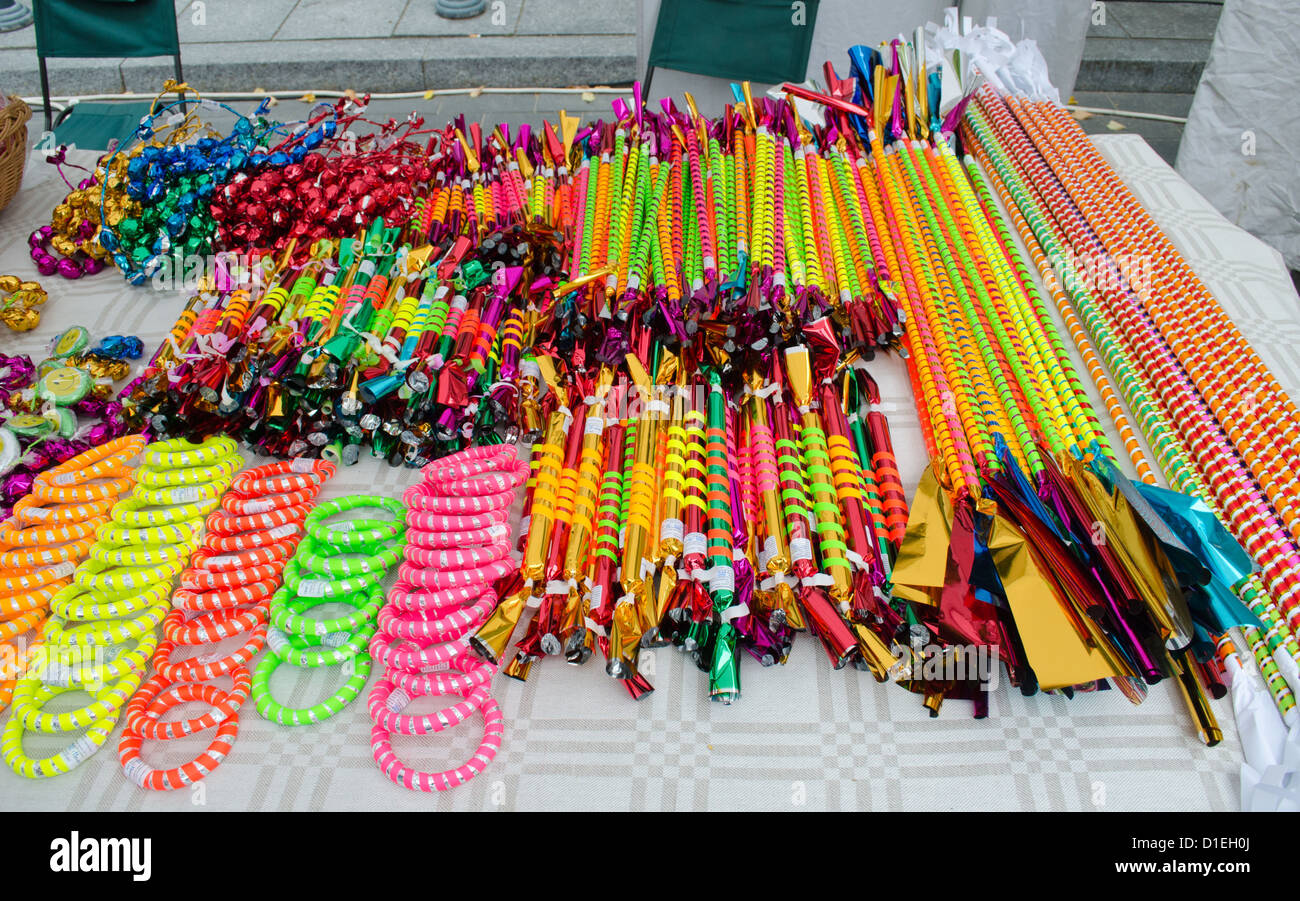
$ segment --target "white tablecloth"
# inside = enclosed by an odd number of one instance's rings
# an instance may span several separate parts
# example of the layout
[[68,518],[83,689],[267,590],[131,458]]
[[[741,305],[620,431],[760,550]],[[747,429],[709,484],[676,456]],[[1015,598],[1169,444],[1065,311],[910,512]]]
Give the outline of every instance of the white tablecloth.
[[[432,797],[411,793],[386,781],[372,760],[364,695],[335,719],[314,728],[285,728],[262,721],[250,702],[242,712],[239,738],[227,761],[198,788],[163,794],[141,791],[125,778],[116,758],[117,733],[97,755],[67,776],[26,782],[0,766],[0,810],[333,810],[654,809],[1013,810],[1237,809],[1239,748],[1228,700],[1213,705],[1226,737],[1215,749],[1202,746],[1172,685],[1158,684],[1139,707],[1116,692],[1024,698],[1004,682],[992,696],[988,719],[973,720],[969,702],[948,701],[937,718],[930,718],[919,697],[854,670],[832,671],[815,639],[802,635],[785,666],[765,668],[743,658],[743,699],[728,708],[707,701],[707,677],[671,648],[643,654],[643,669],[657,690],[637,704],[594,661],[577,668],[547,659],[525,684],[499,676],[494,685],[508,724],[503,750],[485,774],[465,786]],[[1277,254],[1221,218],[1134,134],[1094,139],[1238,322],[1294,398],[1300,377],[1300,317],[1295,293]],[[40,329],[26,335],[0,334],[0,350],[39,355],[51,335],[78,322],[94,334],[138,334],[152,350],[173,323],[184,297],[128,287],[114,273],[74,282],[45,278],[50,294]],[[0,272],[31,276],[25,236],[45,220],[65,189],[49,165],[32,161],[22,193],[0,216]],[[904,482],[910,492],[927,462],[902,361],[892,357],[870,365],[884,395]],[[479,741],[476,718],[444,736],[395,738],[395,748],[410,765],[440,770],[464,761]],[[325,496],[362,492],[397,496],[416,474],[365,458],[330,483]],[[296,706],[335,689],[334,675],[284,669],[273,680],[280,698]],[[145,755],[156,767],[190,760],[212,733],[182,742],[146,745]],[[48,754],[68,743],[59,736],[33,736],[28,749]]]

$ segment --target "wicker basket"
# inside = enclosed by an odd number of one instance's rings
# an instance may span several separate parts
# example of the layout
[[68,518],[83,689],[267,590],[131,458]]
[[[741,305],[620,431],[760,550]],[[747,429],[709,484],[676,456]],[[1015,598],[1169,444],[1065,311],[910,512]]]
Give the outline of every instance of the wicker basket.
[[27,155],[27,124],[31,117],[31,108],[20,98],[10,94],[7,105],[0,111],[0,210],[7,206],[20,189]]

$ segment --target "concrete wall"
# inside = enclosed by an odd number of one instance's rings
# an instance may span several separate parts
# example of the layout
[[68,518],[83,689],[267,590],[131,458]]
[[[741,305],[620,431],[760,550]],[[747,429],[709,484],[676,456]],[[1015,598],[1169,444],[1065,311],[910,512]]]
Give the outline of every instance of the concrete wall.
[[[809,60],[809,76],[821,80],[822,63],[831,59],[842,76],[848,73],[847,47],[857,44],[873,45],[901,34],[910,38],[917,27],[931,21],[942,22],[944,9],[956,5],[950,0],[821,0]],[[1028,35],[1038,41],[1048,60],[1054,82],[1067,98],[1081,57],[1083,41],[1087,28],[1090,0],[964,0],[962,7],[967,14],[975,14],[981,23],[988,14],[998,15],[999,27],[1017,39]],[[657,69],[652,84],[651,99],[667,96],[679,98],[685,89],[693,92],[702,112],[715,115],[732,97],[727,80]],[[659,9],[659,0],[641,0],[638,27],[638,77],[643,77]]]

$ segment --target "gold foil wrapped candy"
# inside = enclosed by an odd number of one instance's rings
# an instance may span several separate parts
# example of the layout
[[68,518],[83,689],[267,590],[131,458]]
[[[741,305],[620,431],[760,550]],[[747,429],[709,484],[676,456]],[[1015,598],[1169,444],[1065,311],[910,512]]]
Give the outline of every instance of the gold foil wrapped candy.
[[48,297],[47,293],[38,283],[31,281],[23,281],[12,275],[2,275],[0,279],[0,292],[9,295],[0,300],[0,320],[8,327],[17,332],[25,332],[34,329],[40,322],[40,312],[35,308],[44,304]]

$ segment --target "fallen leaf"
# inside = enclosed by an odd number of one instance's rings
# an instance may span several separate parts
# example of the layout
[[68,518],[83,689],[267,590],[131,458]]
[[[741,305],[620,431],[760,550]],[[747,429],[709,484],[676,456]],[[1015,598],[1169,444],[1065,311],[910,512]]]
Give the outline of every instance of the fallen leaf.
[[584,91],[581,96],[582,100],[589,103],[595,101],[595,94],[590,91]]
[[472,98],[476,98],[482,95],[484,89],[483,86],[472,88],[468,96]]
[[1095,114],[1084,110],[1073,110],[1072,115],[1077,121],[1081,121],[1092,118]]
[[261,87],[256,87],[253,89],[253,93],[261,94],[265,93],[265,89]]
[[308,92],[298,99],[299,101],[305,103],[314,103],[316,100],[316,96],[313,92]]
[[426,90],[424,94],[424,99],[429,100],[433,99],[435,95],[435,91],[431,90]]
[[1115,120],[1110,120],[1107,124],[1107,128],[1112,131],[1118,131],[1127,129],[1125,125]]

